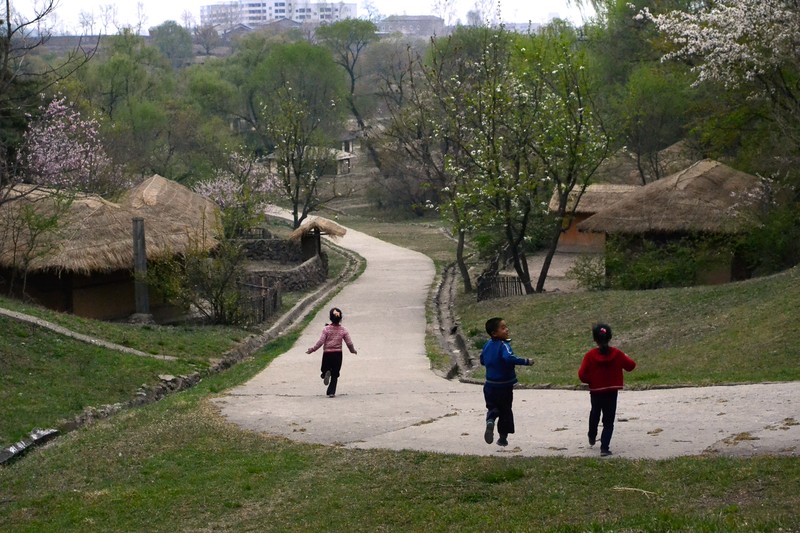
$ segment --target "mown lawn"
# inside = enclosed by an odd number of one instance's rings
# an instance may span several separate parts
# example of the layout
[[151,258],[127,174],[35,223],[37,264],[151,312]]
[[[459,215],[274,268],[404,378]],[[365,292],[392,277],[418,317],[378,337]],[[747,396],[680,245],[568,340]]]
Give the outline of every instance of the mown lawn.
[[690,531],[751,532],[790,531],[800,529],[800,462],[795,458],[766,457],[746,459],[699,457],[662,461],[449,456],[429,453],[356,450],[300,444],[238,429],[221,420],[206,398],[248,377],[291,344],[293,338],[283,338],[266,351],[226,373],[208,378],[194,389],[68,434],[0,471],[0,530],[9,532],[38,531],[504,531]]
[[[686,384],[701,385],[772,381],[788,381],[800,379],[800,345],[795,340],[800,337],[800,266],[778,275],[718,286],[642,291],[612,291],[568,294],[545,294],[488,301],[477,303],[473,296],[461,296],[458,307],[463,330],[470,335],[477,354],[486,337],[483,324],[490,316],[503,316],[511,327],[514,350],[522,357],[532,357],[537,361],[534,367],[520,369],[519,375],[524,384],[577,385],[577,371],[584,353],[593,346],[590,329],[595,321],[604,321],[610,324],[614,332],[612,343],[633,357],[640,366],[625,378],[632,387]],[[479,370],[474,377],[482,377]]]

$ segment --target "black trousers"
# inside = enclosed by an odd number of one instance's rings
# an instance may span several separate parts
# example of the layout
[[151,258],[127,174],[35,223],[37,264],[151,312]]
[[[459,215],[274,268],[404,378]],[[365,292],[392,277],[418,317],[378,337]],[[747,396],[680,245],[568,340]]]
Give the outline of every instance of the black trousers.
[[486,420],[495,420],[498,432],[501,436],[515,433],[514,419],[512,409],[513,399],[513,386],[490,386],[485,384],[483,388],[487,411]]
[[331,377],[326,394],[330,395],[335,394],[342,364],[343,358],[342,351],[336,352],[324,352],[322,357],[321,366],[321,376],[324,377],[324,375],[327,371],[331,371]]
[[614,429],[614,423],[617,405],[618,390],[608,391],[609,392],[590,393],[591,403],[591,409],[589,417],[589,427],[588,436],[590,440],[595,440],[597,436],[599,422],[602,418],[603,427],[600,440],[601,444],[601,450],[608,450]]

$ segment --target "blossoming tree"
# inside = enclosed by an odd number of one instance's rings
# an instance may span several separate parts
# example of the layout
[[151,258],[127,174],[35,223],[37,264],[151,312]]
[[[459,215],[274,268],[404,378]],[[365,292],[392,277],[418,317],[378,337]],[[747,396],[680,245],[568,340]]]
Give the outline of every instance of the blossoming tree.
[[718,83],[727,88],[746,87],[751,89],[751,97],[768,100],[773,106],[775,123],[781,126],[785,134],[796,143],[800,142],[800,6],[796,0],[720,0],[707,9],[696,13],[676,11],[655,15],[645,8],[638,14],[638,18],[650,20],[676,47],[664,56],[664,60],[675,59],[691,61],[693,73],[697,75],[695,85],[710,82]]
[[26,180],[32,183],[54,189],[98,194],[102,196],[111,196],[121,191],[126,184],[105,151],[99,132],[99,123],[93,118],[85,118],[71,105],[63,95],[41,106],[39,117],[31,120],[23,140],[22,159]]

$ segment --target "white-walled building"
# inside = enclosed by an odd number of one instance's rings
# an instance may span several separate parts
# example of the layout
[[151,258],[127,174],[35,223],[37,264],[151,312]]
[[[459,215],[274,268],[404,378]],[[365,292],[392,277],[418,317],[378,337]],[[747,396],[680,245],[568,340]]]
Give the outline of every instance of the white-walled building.
[[318,23],[339,21],[344,19],[357,17],[357,4],[341,2],[312,2],[301,0],[271,0],[265,1],[238,0],[201,6],[201,25],[226,26],[241,24],[252,26],[264,25],[277,20],[287,19],[299,22],[313,22]]

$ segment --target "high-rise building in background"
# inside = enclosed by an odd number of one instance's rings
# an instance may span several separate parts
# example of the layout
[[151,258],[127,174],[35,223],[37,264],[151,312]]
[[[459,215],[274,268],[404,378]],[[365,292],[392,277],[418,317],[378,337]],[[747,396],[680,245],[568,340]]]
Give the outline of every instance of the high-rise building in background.
[[258,1],[237,0],[201,6],[200,18],[201,25],[224,26],[232,26],[238,24],[245,24],[251,26],[263,25],[279,20],[286,19],[301,23],[306,22],[320,23],[325,22],[332,22],[349,18],[357,18],[357,4],[341,2],[311,2],[300,0],[280,0]]

